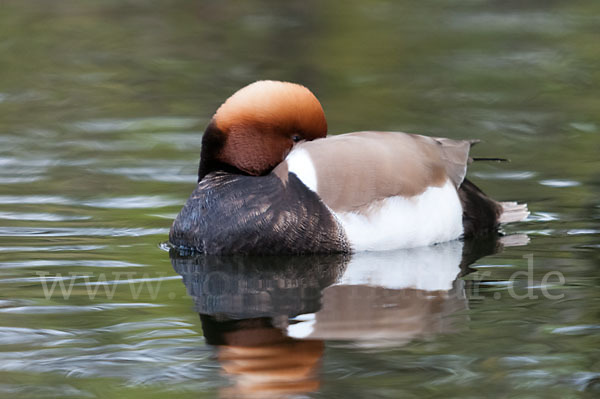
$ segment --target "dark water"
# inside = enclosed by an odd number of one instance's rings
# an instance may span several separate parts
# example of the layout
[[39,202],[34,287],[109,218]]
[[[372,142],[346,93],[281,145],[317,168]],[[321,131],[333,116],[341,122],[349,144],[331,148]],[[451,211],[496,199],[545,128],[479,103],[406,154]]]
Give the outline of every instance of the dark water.
[[[0,1],[0,396],[9,398],[197,397],[596,397],[600,389],[600,151],[600,19],[599,1],[569,1],[289,2],[87,1],[4,1]],[[261,77],[306,83],[323,102],[332,133],[365,129],[398,130],[456,138],[482,138],[475,155],[509,157],[510,163],[473,164],[468,176],[496,199],[528,202],[532,214],[527,221],[507,227],[503,243],[493,237],[475,242],[457,242],[424,249],[343,257],[257,258],[189,258],[162,250],[171,222],[193,188],[202,131],[218,104],[238,88]]]

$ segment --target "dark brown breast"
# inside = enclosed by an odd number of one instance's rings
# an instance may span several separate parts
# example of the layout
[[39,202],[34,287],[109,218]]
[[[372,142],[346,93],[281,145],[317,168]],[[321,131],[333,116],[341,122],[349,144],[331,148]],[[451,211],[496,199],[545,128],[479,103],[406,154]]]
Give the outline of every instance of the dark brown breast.
[[315,193],[311,191],[294,175],[290,174],[285,185],[275,173],[257,177],[218,172],[207,175],[197,186],[172,225],[169,237],[172,244],[178,247],[189,248],[206,254],[270,254],[337,253],[350,251],[343,232],[332,214]]

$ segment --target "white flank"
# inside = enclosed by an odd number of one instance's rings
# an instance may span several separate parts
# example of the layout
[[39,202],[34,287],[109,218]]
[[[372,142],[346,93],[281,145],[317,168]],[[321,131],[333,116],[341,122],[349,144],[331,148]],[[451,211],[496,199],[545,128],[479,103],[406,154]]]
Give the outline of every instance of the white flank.
[[301,148],[294,148],[285,159],[288,165],[288,171],[295,174],[308,188],[314,192],[317,192],[317,179],[315,167],[307,151]]
[[377,251],[426,246],[459,238],[463,234],[462,207],[456,189],[449,180],[441,187],[430,187],[420,195],[408,198],[397,196],[387,198],[378,203],[373,204],[374,208],[363,213],[353,212],[345,212],[335,213],[343,228],[353,250],[357,251]]

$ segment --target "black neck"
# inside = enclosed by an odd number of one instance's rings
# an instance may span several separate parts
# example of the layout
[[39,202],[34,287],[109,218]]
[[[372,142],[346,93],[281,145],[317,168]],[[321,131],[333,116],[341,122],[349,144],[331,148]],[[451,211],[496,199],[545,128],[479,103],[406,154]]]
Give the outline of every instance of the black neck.
[[198,171],[198,183],[208,174],[215,171],[222,171],[239,174],[244,174],[243,172],[231,165],[222,162],[216,158],[216,154],[219,154],[225,144],[226,136],[212,121],[206,129],[202,141],[202,146]]
[[203,157],[201,156],[198,172],[198,183],[208,174],[213,172],[220,171],[241,175],[249,175],[231,165],[224,163],[216,161],[205,161]]

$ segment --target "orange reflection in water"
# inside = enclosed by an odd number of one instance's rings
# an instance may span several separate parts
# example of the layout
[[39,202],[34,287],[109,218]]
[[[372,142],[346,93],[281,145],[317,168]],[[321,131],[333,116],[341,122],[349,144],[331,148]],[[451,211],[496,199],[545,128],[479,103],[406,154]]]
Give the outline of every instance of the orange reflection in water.
[[217,356],[223,371],[232,380],[232,386],[221,389],[221,397],[277,398],[313,392],[319,389],[320,385],[317,373],[324,350],[324,342],[320,340],[298,340],[286,336],[283,330],[273,326],[270,318],[219,321],[214,317],[201,315],[204,330],[208,343],[216,345]]

